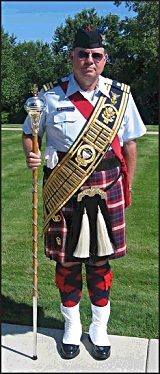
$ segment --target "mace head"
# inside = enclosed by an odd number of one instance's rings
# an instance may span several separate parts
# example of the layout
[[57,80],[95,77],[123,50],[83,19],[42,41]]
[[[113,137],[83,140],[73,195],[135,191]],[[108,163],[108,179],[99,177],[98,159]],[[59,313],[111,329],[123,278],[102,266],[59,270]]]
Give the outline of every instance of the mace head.
[[28,99],[27,100],[24,106],[24,107],[28,114],[31,114],[32,112],[33,111],[42,112],[43,109],[45,105],[44,104],[43,100],[39,99],[38,96],[38,88],[37,84],[34,84],[32,89],[31,91],[33,95],[33,97],[31,97]]
[[24,106],[24,108],[30,117],[31,119],[32,132],[37,134],[39,125],[40,117],[41,114],[45,106],[45,104],[43,100],[38,98],[38,87],[35,83],[31,92],[33,93],[33,97],[28,98]]

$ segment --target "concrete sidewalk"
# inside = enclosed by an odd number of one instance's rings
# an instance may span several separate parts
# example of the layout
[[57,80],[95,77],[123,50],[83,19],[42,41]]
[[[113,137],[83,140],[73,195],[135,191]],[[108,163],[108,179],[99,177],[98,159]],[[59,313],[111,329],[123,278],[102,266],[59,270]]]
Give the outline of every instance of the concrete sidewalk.
[[[71,360],[62,359],[60,355],[60,345],[63,334],[63,330],[43,328],[38,328],[37,335],[37,347],[34,346],[32,326],[24,326],[1,323],[1,343],[2,347],[1,358],[1,373],[19,372],[24,373],[24,372],[31,373],[37,372],[41,373],[45,372],[60,373],[79,373],[77,372],[85,373],[87,372],[94,373],[133,373],[159,373],[158,356],[158,339],[148,339],[120,336],[109,335],[112,347],[111,356],[106,360],[102,361],[98,361],[93,358],[91,354],[91,345],[88,340],[88,333],[83,333],[80,345],[80,354],[75,358]],[[35,347],[37,351],[37,360],[33,360],[33,351],[35,355]]]

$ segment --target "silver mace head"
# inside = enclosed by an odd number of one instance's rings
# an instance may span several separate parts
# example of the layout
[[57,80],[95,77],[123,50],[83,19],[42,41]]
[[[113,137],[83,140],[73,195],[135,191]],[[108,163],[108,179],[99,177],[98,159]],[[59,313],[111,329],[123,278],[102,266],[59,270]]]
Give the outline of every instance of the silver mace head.
[[39,99],[37,95],[38,95],[38,87],[35,83],[33,86],[32,94],[33,92],[33,97],[28,98],[24,106],[24,108],[30,117],[31,123],[32,133],[33,135],[37,135],[39,130],[39,126],[40,118],[42,112],[45,106],[45,105],[42,99]]

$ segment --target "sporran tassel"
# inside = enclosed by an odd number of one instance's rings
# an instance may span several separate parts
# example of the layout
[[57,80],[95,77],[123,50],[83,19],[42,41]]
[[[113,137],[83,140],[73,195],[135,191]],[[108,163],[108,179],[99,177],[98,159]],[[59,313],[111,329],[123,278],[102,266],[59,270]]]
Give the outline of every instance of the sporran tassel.
[[75,250],[73,254],[74,257],[85,258],[89,257],[90,239],[90,230],[88,216],[86,210],[86,208],[84,208],[84,211],[82,219],[81,228],[79,239]]
[[110,255],[113,253],[114,253],[113,247],[109,237],[107,228],[102,214],[101,211],[100,207],[98,205],[97,222],[97,242],[98,256],[101,256]]

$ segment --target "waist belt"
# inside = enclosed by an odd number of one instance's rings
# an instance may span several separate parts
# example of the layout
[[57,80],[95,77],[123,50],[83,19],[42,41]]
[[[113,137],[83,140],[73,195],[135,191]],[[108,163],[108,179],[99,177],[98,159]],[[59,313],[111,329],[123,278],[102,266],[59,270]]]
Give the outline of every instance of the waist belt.
[[[119,159],[116,157],[112,157],[107,159],[102,160],[96,168],[95,171],[100,171],[109,170],[117,167],[121,164]],[[48,168],[45,164],[43,167],[43,170],[46,176],[49,177],[53,170],[53,169]],[[65,154],[66,153],[60,152],[56,152],[58,153],[59,161],[61,161]]]
[[116,157],[112,157],[114,158],[110,158],[102,160],[98,166],[96,167],[95,171],[98,171],[96,172],[100,171],[112,169],[117,167],[120,166],[120,160]]

